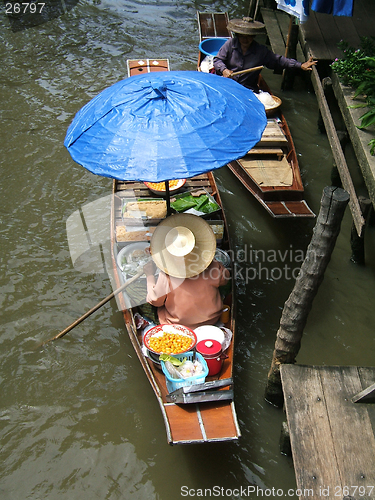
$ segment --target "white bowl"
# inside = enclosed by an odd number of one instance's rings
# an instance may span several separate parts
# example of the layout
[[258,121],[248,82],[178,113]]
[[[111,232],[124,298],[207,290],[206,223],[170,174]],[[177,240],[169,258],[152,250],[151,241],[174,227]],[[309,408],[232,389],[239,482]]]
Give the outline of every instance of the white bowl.
[[215,326],[211,325],[202,325],[204,326],[197,327],[194,331],[197,337],[197,342],[208,339],[217,341],[221,344],[223,344],[225,336],[223,331],[219,328]]

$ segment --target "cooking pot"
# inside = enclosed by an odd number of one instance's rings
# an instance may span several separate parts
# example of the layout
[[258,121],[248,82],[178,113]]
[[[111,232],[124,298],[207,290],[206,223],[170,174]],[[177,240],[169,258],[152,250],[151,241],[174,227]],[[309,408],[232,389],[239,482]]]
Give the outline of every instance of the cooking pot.
[[207,364],[209,371],[208,376],[212,376],[218,374],[222,368],[223,360],[225,356],[222,355],[222,348],[221,343],[216,340],[212,339],[206,339],[208,340],[203,340],[197,343],[196,348],[197,352],[201,354],[205,360]]

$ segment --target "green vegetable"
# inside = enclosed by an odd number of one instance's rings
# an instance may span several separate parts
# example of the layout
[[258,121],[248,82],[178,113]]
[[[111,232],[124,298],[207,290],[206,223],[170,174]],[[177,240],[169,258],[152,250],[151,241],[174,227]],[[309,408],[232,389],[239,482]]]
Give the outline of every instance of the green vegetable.
[[178,198],[173,202],[171,203],[171,207],[178,212],[183,212],[193,207],[196,210],[207,214],[215,211],[219,209],[219,207],[216,203],[211,201],[207,195],[200,195],[199,197],[195,197],[190,194],[179,198]]
[[162,361],[166,362],[167,361],[171,362],[174,366],[179,366],[183,364],[187,359],[186,356],[182,361],[175,357],[166,354],[162,354],[159,356],[159,360]]

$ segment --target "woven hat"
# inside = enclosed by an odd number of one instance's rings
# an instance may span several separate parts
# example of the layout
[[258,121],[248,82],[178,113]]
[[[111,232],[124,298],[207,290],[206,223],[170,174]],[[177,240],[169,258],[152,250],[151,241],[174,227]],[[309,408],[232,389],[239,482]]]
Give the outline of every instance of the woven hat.
[[214,257],[216,248],[216,238],[210,226],[205,220],[198,216],[190,214],[175,214],[163,220],[156,228],[153,234],[150,245],[152,258],[159,269],[171,276],[179,278],[189,278],[198,275],[210,265]]
[[248,35],[252,35],[254,36],[260,34],[266,34],[265,26],[263,23],[256,21],[249,17],[245,17],[241,19],[233,19],[228,22],[227,27],[229,31],[239,34]]

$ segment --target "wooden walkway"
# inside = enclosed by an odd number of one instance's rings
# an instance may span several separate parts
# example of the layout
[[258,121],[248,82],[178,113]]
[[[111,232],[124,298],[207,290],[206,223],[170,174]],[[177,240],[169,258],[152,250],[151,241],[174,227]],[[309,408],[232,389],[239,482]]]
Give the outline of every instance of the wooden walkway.
[[285,400],[285,407],[290,435],[292,453],[298,490],[300,499],[323,498],[330,500],[371,500],[375,499],[375,403],[353,403],[351,398],[375,382],[375,368],[327,366],[310,366],[283,364],[281,368],[281,377]]
[[[359,46],[361,37],[375,35],[373,24],[375,19],[375,0],[355,0],[353,17],[341,17],[311,12],[308,20],[300,26],[299,35],[300,43],[297,47],[297,59],[302,61],[311,55],[319,60],[328,63],[343,55],[337,45],[341,39],[345,39],[353,46]],[[372,203],[375,208],[375,157],[370,155],[368,143],[374,136],[374,130],[361,131],[357,127],[359,123],[359,117],[364,113],[365,109],[349,109],[348,105],[356,104],[350,98],[352,91],[341,85],[337,77],[333,73],[332,77],[334,93],[337,100],[364,179]],[[332,151],[335,163],[339,170],[342,183],[344,188],[350,195],[350,209],[358,235],[363,235],[365,223],[352,180],[324,92],[318,70],[314,67],[312,73],[312,81]],[[280,54],[285,53],[290,16],[282,11],[261,8],[261,14],[267,30],[267,34],[273,51]]]
[[316,13],[310,10],[309,18],[306,22],[300,25],[300,32],[304,41],[304,45],[307,45],[312,56],[319,60],[333,60],[342,57],[342,51],[336,46],[341,40],[345,40],[352,46],[356,48],[360,46],[360,38],[364,36],[370,37],[375,35],[375,30],[374,26],[375,18],[375,4],[374,0],[354,0],[353,17],[335,16],[327,14]]

